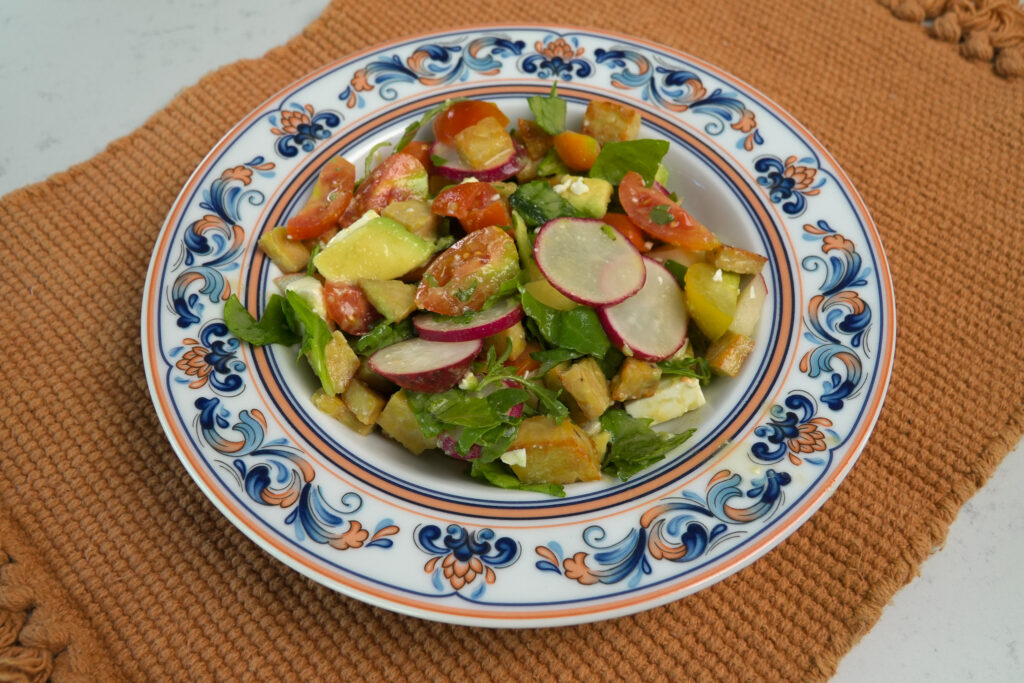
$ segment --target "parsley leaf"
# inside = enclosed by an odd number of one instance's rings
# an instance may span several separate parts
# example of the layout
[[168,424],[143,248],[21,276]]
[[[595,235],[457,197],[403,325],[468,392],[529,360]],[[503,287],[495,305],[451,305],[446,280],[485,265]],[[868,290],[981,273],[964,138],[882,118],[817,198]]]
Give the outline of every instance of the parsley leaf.
[[323,388],[327,394],[332,395],[336,393],[327,366],[325,354],[325,348],[332,338],[331,333],[326,323],[312,308],[308,302],[295,292],[290,291],[285,294],[295,321],[302,329],[300,353],[305,355],[310,365],[320,380]]
[[434,166],[443,166],[447,164],[448,160],[438,155],[434,154],[430,154],[430,159]]
[[670,205],[665,204],[655,206],[651,209],[648,216],[651,221],[659,225],[667,225],[675,220],[671,213],[669,211]]
[[407,339],[413,336],[412,318],[407,318],[397,323],[389,323],[384,319],[374,326],[369,333],[358,338],[352,345],[354,350],[361,355],[369,355],[380,349]]
[[596,160],[589,173],[590,177],[602,178],[617,186],[628,171],[637,171],[649,185],[652,182],[662,159],[669,149],[669,142],[664,140],[638,139],[627,141],[606,143],[601,149]]
[[528,97],[528,104],[535,117],[537,124],[549,134],[554,135],[565,131],[566,101],[557,95],[557,81],[553,81],[548,97],[534,96]]
[[225,304],[224,313],[224,322],[230,332],[247,343],[256,346],[275,344],[293,345],[300,337],[289,327],[287,316],[283,308],[287,306],[286,300],[281,296],[276,294],[272,295],[263,314],[262,318],[258,321],[249,313],[233,293]]
[[603,462],[602,469],[625,481],[638,472],[663,459],[667,453],[683,443],[694,433],[694,428],[675,435],[656,432],[650,428],[651,419],[634,418],[623,410],[612,409],[605,412],[599,420],[603,429],[611,434],[611,440]]
[[549,220],[559,217],[583,217],[582,213],[566,200],[555,192],[547,182],[539,180],[535,180],[518,187],[509,199],[512,209],[518,212],[528,226],[535,227],[542,225]]
[[561,497],[565,496],[564,488],[558,484],[524,484],[509,470],[508,466],[500,462],[480,462],[483,458],[473,461],[470,473],[473,477],[482,479],[495,486],[508,489],[526,490]]
[[671,273],[681,287],[685,289],[685,276],[688,269],[686,266],[674,260],[670,259],[663,264],[667,270]]
[[700,380],[701,384],[705,384],[711,379],[711,372],[709,364],[705,358],[699,357],[692,357],[674,360],[668,360],[657,363],[662,371],[662,376],[681,376],[694,378]]
[[596,312],[589,307],[579,306],[567,311],[561,311],[543,304],[525,290],[522,290],[522,305],[527,316],[534,321],[543,338],[553,346],[576,351],[582,354],[603,357],[611,347],[611,343],[601,324]]

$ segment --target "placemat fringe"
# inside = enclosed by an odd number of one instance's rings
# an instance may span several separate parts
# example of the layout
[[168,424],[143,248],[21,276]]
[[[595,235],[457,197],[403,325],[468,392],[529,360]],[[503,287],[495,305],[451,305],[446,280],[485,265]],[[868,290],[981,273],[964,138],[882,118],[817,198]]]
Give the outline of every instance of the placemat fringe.
[[1014,0],[878,0],[898,18],[915,23],[925,23],[930,35],[945,42],[958,43],[960,54],[968,59],[992,62],[996,73],[1007,78],[1024,76],[1024,11]]

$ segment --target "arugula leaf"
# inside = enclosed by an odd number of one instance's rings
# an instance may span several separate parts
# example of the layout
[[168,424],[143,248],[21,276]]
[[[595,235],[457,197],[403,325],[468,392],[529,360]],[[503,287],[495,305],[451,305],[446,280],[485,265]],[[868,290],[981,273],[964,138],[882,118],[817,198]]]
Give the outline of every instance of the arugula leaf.
[[700,380],[701,384],[705,384],[711,379],[711,372],[709,363],[705,358],[699,357],[691,357],[689,358],[662,361],[657,364],[662,369],[662,376],[681,376],[694,378]]
[[553,81],[548,97],[534,96],[528,97],[528,104],[535,117],[537,124],[549,134],[554,135],[565,131],[566,101],[557,95],[557,81]]
[[554,148],[550,148],[546,153],[539,163],[537,169],[537,175],[541,177],[553,175],[560,175],[569,173],[569,169],[561,159]]
[[453,99],[449,99],[444,102],[429,109],[422,115],[421,119],[409,124],[406,128],[401,138],[395,146],[396,150],[400,151],[411,142],[419,130],[436,116],[455,102],[463,100],[466,98],[457,98]]
[[325,354],[325,347],[331,341],[332,335],[326,323],[312,308],[308,302],[295,292],[287,291],[286,296],[295,320],[302,329],[300,353],[305,355],[310,365],[320,380],[324,391],[331,396],[336,393],[327,366]]
[[568,417],[568,409],[558,398],[558,392],[550,390],[539,381],[523,378],[516,374],[515,368],[503,365],[511,350],[509,344],[501,356],[497,356],[493,347],[489,348],[486,359],[485,376],[479,383],[478,388],[482,389],[491,384],[502,382],[514,383],[536,397],[541,408],[541,412],[552,418],[556,423],[560,423]]
[[663,264],[667,270],[671,273],[681,287],[685,288],[685,276],[688,268],[684,265],[671,259],[669,259]]
[[648,216],[651,221],[659,225],[666,225],[672,222],[674,218],[669,211],[670,205],[665,204],[655,206],[651,209]]
[[528,226],[537,227],[552,219],[559,217],[583,217],[582,213],[566,200],[555,192],[547,182],[540,180],[536,180],[519,186],[509,199],[512,209],[518,212]]
[[603,462],[602,469],[616,476],[623,481],[627,481],[631,476],[664,458],[666,454],[687,440],[695,430],[691,429],[675,435],[656,432],[650,428],[651,419],[632,417],[622,409],[612,409],[605,412],[599,419],[603,429],[611,434],[611,440]]
[[607,379],[611,380],[618,372],[625,359],[625,355],[617,348],[612,346],[608,351],[603,358],[599,358],[595,359]]
[[276,294],[272,295],[263,314],[262,318],[258,321],[249,314],[236,295],[232,294],[225,304],[224,313],[224,322],[230,332],[242,340],[254,346],[262,346],[270,344],[292,345],[298,341],[299,337],[289,326],[287,316],[282,308],[288,304],[284,298]]
[[313,261],[322,249],[322,245],[318,242],[313,248],[310,255],[309,260],[307,264],[306,275],[311,277],[316,274],[316,268]]
[[525,290],[521,290],[523,308],[527,316],[535,322],[542,338],[554,346],[601,358],[611,349],[611,343],[601,324],[595,310],[585,306],[579,306],[567,311],[561,311],[543,304]]
[[602,178],[617,186],[628,171],[637,171],[649,185],[652,182],[662,159],[669,149],[669,142],[662,140],[639,139],[619,142],[608,142],[601,149],[596,160],[589,173],[590,177]]
[[563,362],[567,362],[581,357],[585,354],[569,349],[557,348],[545,350],[530,353],[531,357],[542,364],[535,374],[540,377],[544,376],[554,367]]
[[495,427],[483,430],[465,429],[459,439],[457,446],[460,452],[468,453],[472,446],[477,444],[481,445],[479,460],[486,463],[498,460],[504,453],[508,451],[518,432],[518,424],[503,424]]
[[397,323],[389,323],[385,320],[380,321],[369,333],[358,338],[353,344],[353,349],[360,355],[369,355],[380,349],[407,339],[413,336],[413,328],[411,318],[407,318]]
[[480,462],[483,458],[473,461],[470,473],[473,477],[482,479],[495,486],[508,489],[526,490],[561,497],[565,496],[564,488],[558,484],[524,484],[511,472],[508,466],[500,462]]

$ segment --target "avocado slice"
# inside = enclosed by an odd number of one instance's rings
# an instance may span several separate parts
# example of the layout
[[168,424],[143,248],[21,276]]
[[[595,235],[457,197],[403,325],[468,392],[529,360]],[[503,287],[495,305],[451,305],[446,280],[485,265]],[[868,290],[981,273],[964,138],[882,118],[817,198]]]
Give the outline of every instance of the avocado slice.
[[[557,193],[585,216],[589,218],[600,218],[605,215],[613,192],[613,185],[606,180],[599,178],[587,178],[572,176],[563,176],[560,183],[554,188]],[[582,186],[586,186],[586,191],[579,192]]]
[[363,279],[358,283],[373,307],[390,322],[397,322],[403,320],[416,309],[415,300],[416,286],[396,280],[385,280]]
[[433,243],[411,233],[400,223],[390,218],[382,217],[371,211],[347,228],[338,233],[314,259],[314,264],[319,273],[329,281],[354,282],[363,279],[388,280],[397,278],[426,263],[434,251]]

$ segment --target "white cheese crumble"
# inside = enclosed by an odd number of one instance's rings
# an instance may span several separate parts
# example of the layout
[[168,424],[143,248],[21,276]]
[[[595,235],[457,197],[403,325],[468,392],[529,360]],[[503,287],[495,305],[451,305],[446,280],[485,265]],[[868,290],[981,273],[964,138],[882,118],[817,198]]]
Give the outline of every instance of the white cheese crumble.
[[326,320],[327,313],[323,286],[317,278],[309,276],[303,276],[288,282],[285,286],[285,292],[293,292],[298,295],[309,304],[312,309],[317,315]]
[[705,399],[698,380],[688,377],[672,377],[660,380],[658,388],[652,396],[626,402],[624,406],[628,414],[637,418],[651,418],[655,424],[674,419],[689,411],[705,405]]
[[572,193],[577,196],[582,195],[588,192],[589,188],[583,178],[579,177],[572,182],[569,188]]
[[574,178],[571,176],[566,176],[564,180],[552,188],[554,192],[561,194],[571,187],[573,183]]
[[501,455],[499,459],[506,464],[513,466],[526,467],[527,463],[527,453],[525,448],[521,448],[509,451],[508,451]]
[[712,280],[716,282],[723,282],[723,274],[721,269],[716,269],[716,271],[712,277]]
[[473,372],[470,369],[461,380],[458,385],[460,389],[467,391],[472,391],[476,389],[478,385],[478,380]]
[[474,183],[481,182],[475,177],[469,177],[462,180],[460,184]]

